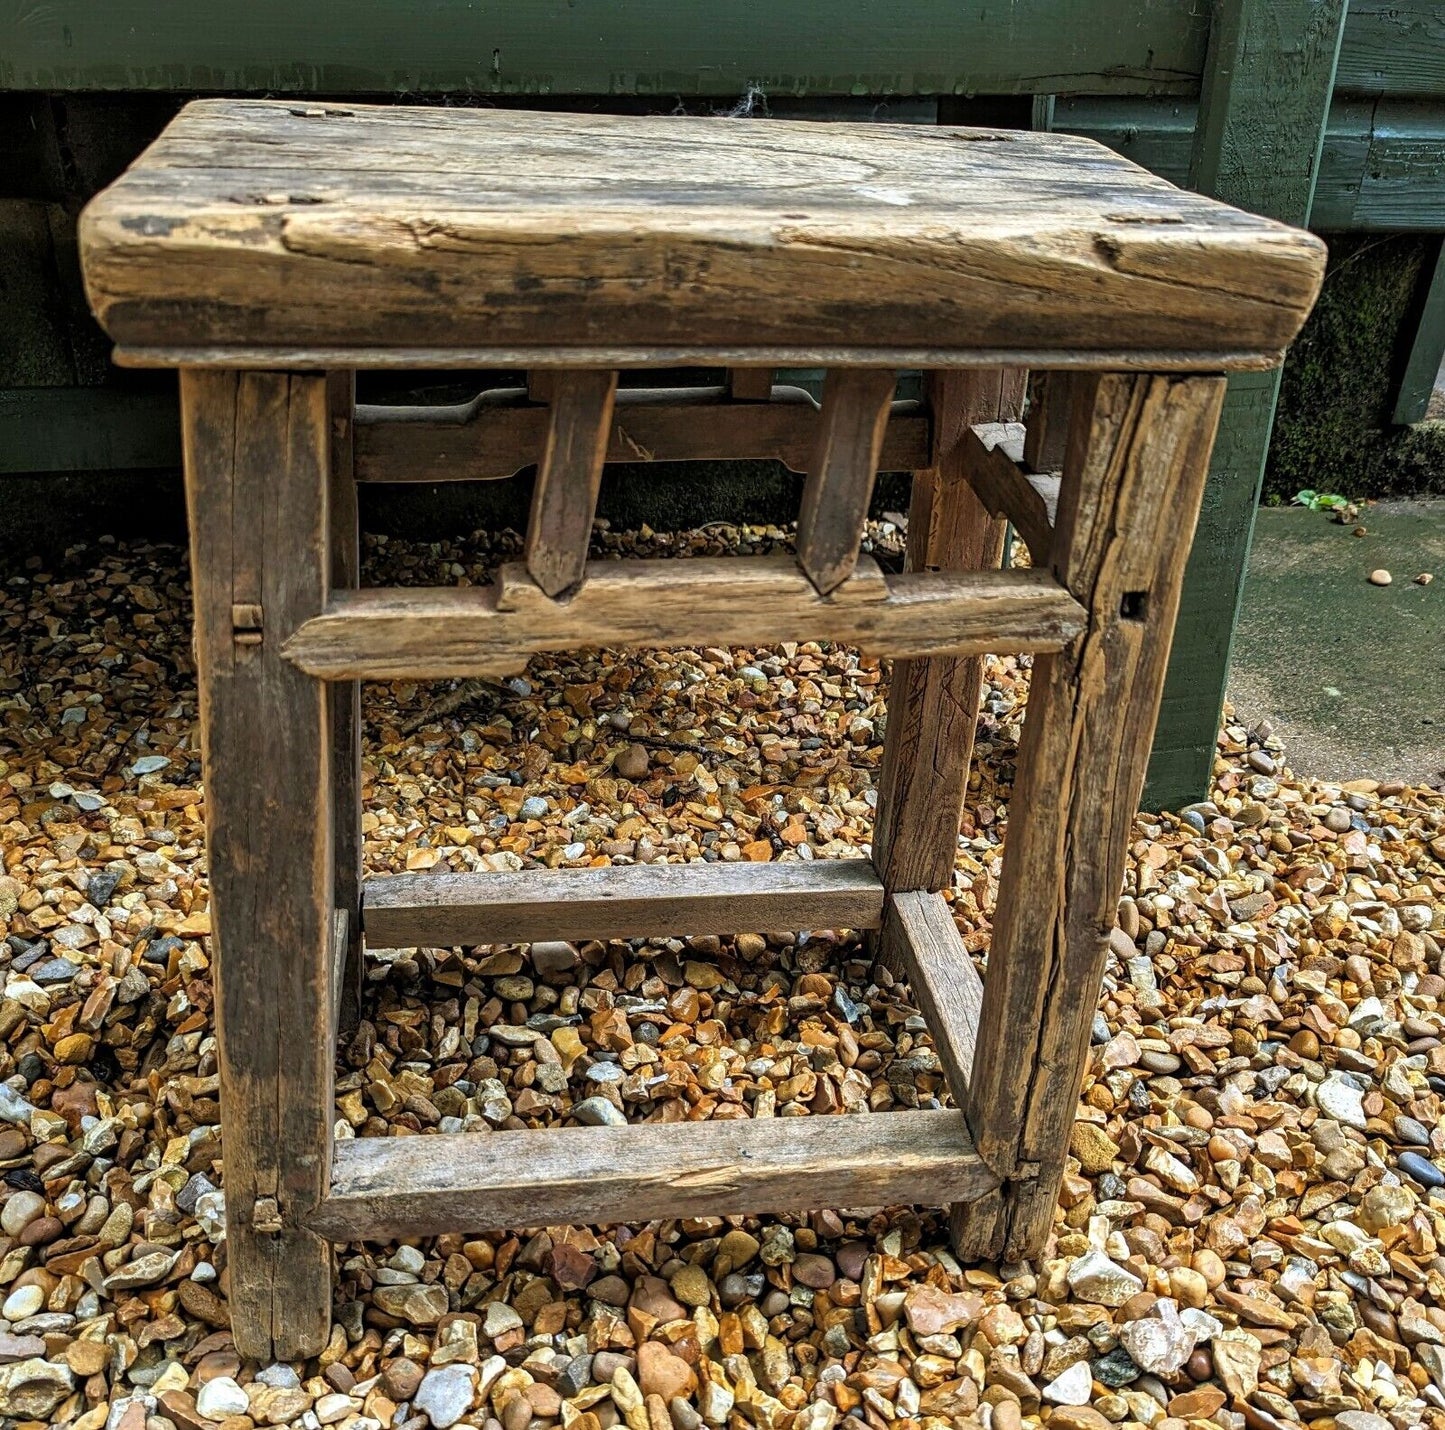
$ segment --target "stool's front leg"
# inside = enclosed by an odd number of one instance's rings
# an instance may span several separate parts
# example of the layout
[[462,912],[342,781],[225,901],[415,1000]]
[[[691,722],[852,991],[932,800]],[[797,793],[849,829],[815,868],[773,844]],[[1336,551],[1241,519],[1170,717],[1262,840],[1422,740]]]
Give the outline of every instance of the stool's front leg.
[[228,1238],[228,1290],[236,1349],[247,1358],[288,1360],[314,1354],[327,1342],[330,1317],[330,1247],[301,1224],[328,1189],[333,1091],[328,988],[333,896],[330,766],[331,726],[327,688],[281,658],[286,634],[323,607],[328,583],[328,403],[324,376],[185,370],[181,382],[208,836]]
[[1187,556],[1224,389],[1223,378],[1104,374],[1080,382],[1073,408],[1051,559],[1055,574],[1087,611],[1088,626],[1065,651],[1036,658],[1024,723],[978,1032],[968,1110],[978,1151],[1004,1183],[1000,1190],[955,1211],[954,1234],[962,1256],[1019,1258],[1039,1254],[1049,1233],[1089,1046],[1090,1031],[1123,878],[1130,828],[1142,786]]

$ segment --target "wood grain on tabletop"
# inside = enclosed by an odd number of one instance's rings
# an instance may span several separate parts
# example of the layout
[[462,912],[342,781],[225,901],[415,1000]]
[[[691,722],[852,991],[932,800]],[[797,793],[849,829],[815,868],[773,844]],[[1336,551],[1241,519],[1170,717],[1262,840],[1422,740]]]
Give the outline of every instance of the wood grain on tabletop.
[[1295,334],[1320,285],[1325,248],[1318,238],[1181,191],[1090,140],[1053,134],[911,125],[811,124],[214,99],[192,101],[130,169],[86,208],[79,231],[87,293],[104,329],[126,348],[335,344],[347,347],[601,347],[795,345],[1239,353],[1281,350]]

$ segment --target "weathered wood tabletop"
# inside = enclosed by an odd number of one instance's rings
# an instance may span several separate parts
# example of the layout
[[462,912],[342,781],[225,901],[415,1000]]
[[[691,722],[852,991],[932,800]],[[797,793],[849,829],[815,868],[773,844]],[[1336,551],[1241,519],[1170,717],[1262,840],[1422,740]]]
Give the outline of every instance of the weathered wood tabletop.
[[1318,289],[1323,246],[1312,236],[1180,191],[1090,140],[1015,131],[848,124],[803,127],[702,118],[648,118],[215,99],[192,103],[129,172],[88,207],[81,224],[87,286],[96,315],[130,361],[329,363],[369,348],[368,362],[565,350],[551,361],[663,361],[732,348],[830,361],[830,349],[945,361],[963,354],[1060,355],[1060,360],[1215,368],[1267,365],[1292,338]]

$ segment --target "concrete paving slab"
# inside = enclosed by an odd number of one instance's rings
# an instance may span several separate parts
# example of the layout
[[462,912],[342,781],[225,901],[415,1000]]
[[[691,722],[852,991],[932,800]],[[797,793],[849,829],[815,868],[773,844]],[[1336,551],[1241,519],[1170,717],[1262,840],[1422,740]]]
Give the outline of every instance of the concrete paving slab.
[[[1264,508],[1259,513],[1228,688],[1238,719],[1247,724],[1268,717],[1285,743],[1290,765],[1298,772],[1328,779],[1405,779],[1415,783],[1445,779],[1445,501],[1381,502],[1363,509],[1358,522],[1366,536],[1302,508]],[[1377,588],[1367,578],[1378,567],[1392,572],[1392,585]],[[1414,584],[1422,571],[1435,575],[1430,585]]]

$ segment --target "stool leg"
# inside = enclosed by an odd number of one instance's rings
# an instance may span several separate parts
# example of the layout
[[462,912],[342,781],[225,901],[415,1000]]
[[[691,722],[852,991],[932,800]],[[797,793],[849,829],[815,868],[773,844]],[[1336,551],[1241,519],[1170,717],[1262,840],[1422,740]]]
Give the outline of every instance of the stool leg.
[[[957,849],[958,821],[966,789],[982,682],[982,657],[943,657],[895,660],[888,697],[888,714],[872,860],[887,891],[940,890],[951,887]],[[976,423],[1016,420],[1022,403],[1024,371],[1003,368],[930,373],[930,402],[934,425],[934,467],[914,473],[906,561],[908,571],[991,569],[1001,564],[1006,523],[992,518],[975,496],[963,472],[961,437]],[[893,931],[887,925],[879,936],[879,955],[895,974],[903,965],[889,943]]]
[[228,1289],[236,1348],[245,1358],[289,1360],[316,1354],[330,1330],[330,1247],[302,1224],[328,1191],[334,1062],[328,1001],[333,889],[330,763],[331,723],[326,687],[281,658],[285,635],[324,605],[328,581],[328,404],[324,376],[184,370],[181,376],[184,450],[190,527],[210,877],[227,1219]]
[[[345,916],[345,942],[342,966],[332,973],[341,981],[333,999],[341,1027],[353,1028],[359,1016],[363,973],[361,903],[362,857],[361,814],[361,732],[360,681],[335,682],[328,688],[332,706],[333,834],[336,873],[334,907]],[[327,374],[327,396],[330,419],[330,542],[332,589],[356,589],[359,585],[360,552],[357,495],[353,462],[354,441],[355,373],[347,370]]]
[[954,1212],[954,1236],[961,1256],[1017,1259],[1040,1254],[1049,1235],[1125,865],[1131,824],[1142,786],[1190,540],[1196,520],[1224,386],[1222,378],[1108,374],[1082,380],[1072,414],[1052,557],[1055,574],[1087,611],[1087,629],[1063,652],[1036,658],[1022,737],[970,1087],[970,1120],[978,1151],[1004,1183],[1000,1190]]

